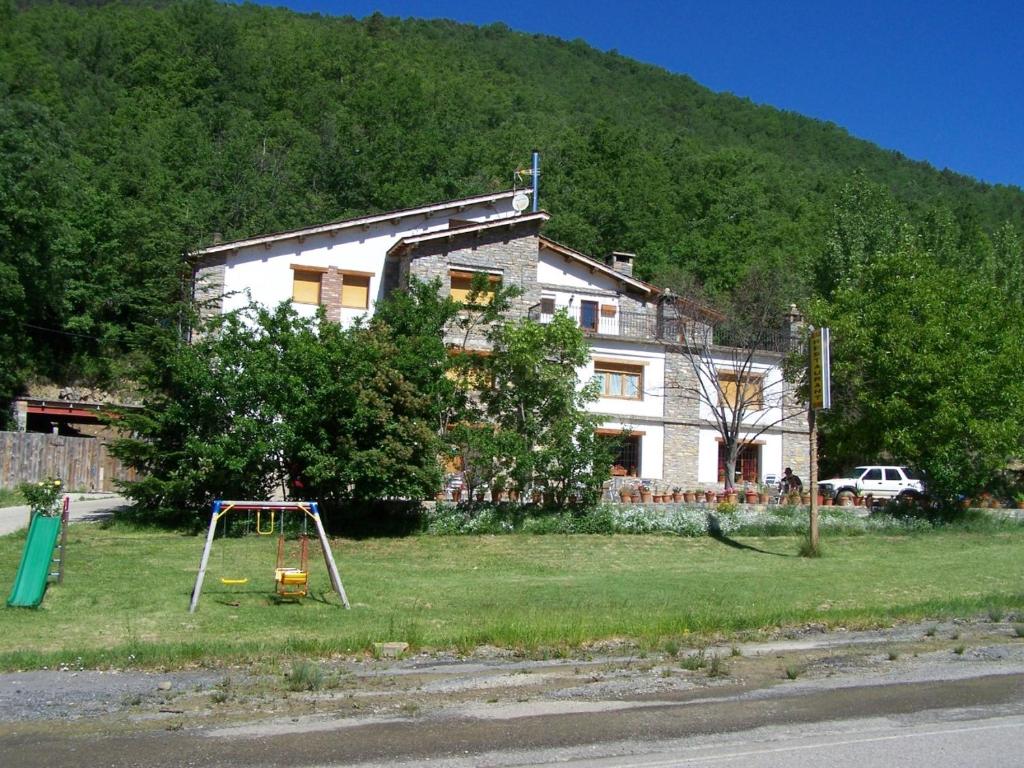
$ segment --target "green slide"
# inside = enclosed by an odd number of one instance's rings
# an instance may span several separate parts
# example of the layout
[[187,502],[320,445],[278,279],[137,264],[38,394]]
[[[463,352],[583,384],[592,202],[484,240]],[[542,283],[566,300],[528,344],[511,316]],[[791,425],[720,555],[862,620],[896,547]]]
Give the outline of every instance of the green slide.
[[32,519],[22,558],[10,597],[7,602],[7,606],[37,607],[43,599],[52,562],[53,551],[61,528],[61,517],[37,515]]

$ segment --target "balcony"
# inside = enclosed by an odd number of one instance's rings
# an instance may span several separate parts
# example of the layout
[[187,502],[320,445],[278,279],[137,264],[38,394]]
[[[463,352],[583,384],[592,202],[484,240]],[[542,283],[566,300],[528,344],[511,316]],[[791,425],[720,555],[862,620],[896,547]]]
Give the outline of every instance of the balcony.
[[[556,310],[565,311],[580,327],[586,335],[618,337],[646,341],[655,341],[659,340],[656,318],[647,313],[622,311],[618,309],[614,315],[603,314],[599,309],[586,306],[557,306]],[[549,323],[553,318],[555,312],[543,312],[541,303],[530,307],[528,314],[530,319],[542,323]]]
[[[635,312],[618,310],[613,314],[605,314],[592,306],[557,306],[556,310],[566,312],[588,336],[601,336],[671,344],[683,341],[687,332],[706,331],[707,326],[694,324],[689,318],[659,318],[655,313]],[[713,346],[747,348],[752,342],[758,349],[786,354],[792,347],[791,337],[785,331],[776,329],[761,329],[756,333],[750,333],[724,325],[712,327],[712,342]],[[549,323],[553,318],[555,312],[544,312],[540,303],[529,307],[528,315],[531,320],[542,323]]]

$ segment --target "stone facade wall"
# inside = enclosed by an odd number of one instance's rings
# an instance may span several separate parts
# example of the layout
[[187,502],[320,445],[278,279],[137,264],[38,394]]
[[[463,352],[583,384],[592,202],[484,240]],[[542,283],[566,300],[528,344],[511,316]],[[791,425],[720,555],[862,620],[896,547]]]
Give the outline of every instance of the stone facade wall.
[[793,385],[787,383],[783,404],[786,418],[781,425],[783,448],[783,467],[790,467],[799,476],[806,486],[808,486],[810,473],[809,438],[809,427],[806,404],[799,401],[796,397]]
[[223,303],[225,287],[225,265],[222,258],[217,257],[211,260],[200,262],[195,271],[193,294],[201,322],[223,313]]
[[[483,270],[501,274],[503,286],[517,286],[522,294],[512,301],[508,317],[514,320],[526,316],[531,306],[540,303],[541,289],[537,281],[537,266],[539,249],[538,229],[520,234],[514,234],[507,231],[460,235],[452,240],[429,241],[416,247],[403,278],[410,276],[425,282],[440,279],[442,293],[447,294],[451,287],[450,271],[454,269]],[[484,327],[470,335],[469,346],[478,348],[485,346]]]
[[686,356],[667,347],[665,357],[665,435],[663,476],[667,482],[687,488],[697,487],[699,456],[699,402],[694,393],[698,385],[696,376]]
[[690,424],[667,422],[665,426],[664,463],[663,477],[667,483],[687,489],[698,488],[699,445],[699,426]]

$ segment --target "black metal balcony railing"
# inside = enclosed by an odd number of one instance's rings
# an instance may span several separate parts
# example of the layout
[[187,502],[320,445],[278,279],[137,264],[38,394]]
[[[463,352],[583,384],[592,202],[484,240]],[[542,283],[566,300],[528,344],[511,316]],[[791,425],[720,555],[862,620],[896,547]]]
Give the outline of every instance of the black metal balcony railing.
[[[618,337],[643,341],[656,341],[668,343],[682,343],[688,338],[694,343],[703,343],[698,334],[707,333],[708,327],[686,318],[659,318],[655,313],[635,312],[618,310],[613,314],[603,314],[590,308],[575,306],[558,306],[557,311],[565,310],[587,335]],[[752,331],[731,328],[723,325],[711,328],[712,337],[710,341],[714,346],[752,348],[783,353],[791,349],[791,340],[788,333],[775,329],[759,329]],[[529,307],[528,314],[530,319],[543,323],[550,322],[555,313],[543,311],[541,303]]]

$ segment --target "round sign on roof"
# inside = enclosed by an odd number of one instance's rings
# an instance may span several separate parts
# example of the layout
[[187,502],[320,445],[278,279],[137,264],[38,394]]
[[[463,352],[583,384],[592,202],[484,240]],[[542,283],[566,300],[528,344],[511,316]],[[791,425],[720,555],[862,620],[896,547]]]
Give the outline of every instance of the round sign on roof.
[[520,212],[525,211],[529,206],[529,196],[523,192],[517,192],[512,199],[512,206],[515,211]]

